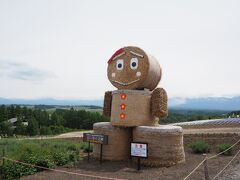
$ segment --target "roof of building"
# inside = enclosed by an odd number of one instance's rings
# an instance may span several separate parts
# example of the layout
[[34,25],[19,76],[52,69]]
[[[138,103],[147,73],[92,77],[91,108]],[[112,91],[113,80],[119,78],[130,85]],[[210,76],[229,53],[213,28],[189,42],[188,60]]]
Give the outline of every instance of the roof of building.
[[6,121],[9,121],[7,122],[13,123],[17,122],[17,118],[12,118]]

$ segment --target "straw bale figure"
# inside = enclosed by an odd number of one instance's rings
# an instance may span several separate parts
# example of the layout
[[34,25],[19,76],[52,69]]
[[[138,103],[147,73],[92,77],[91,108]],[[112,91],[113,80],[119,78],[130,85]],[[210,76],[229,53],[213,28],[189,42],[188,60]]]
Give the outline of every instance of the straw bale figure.
[[129,127],[133,127],[141,125],[154,125],[158,122],[159,118],[166,116],[168,112],[167,107],[167,95],[166,91],[162,88],[156,88],[156,87],[161,79],[162,73],[161,67],[156,59],[152,56],[147,54],[141,49],[137,47],[129,46],[120,49],[116,51],[108,61],[108,71],[107,75],[109,80],[118,90],[110,92],[110,91],[105,93],[104,101],[103,114],[111,118],[112,125]]
[[[168,114],[168,99],[166,91],[163,88],[157,87],[162,77],[162,70],[157,60],[152,56],[148,54],[140,48],[131,46],[127,46],[116,51],[111,57],[108,62],[107,76],[112,85],[116,87],[117,90],[105,92],[103,110],[103,115],[110,117],[110,123],[94,123],[94,130],[95,133],[108,135],[109,143],[108,145],[104,145],[103,159],[108,160],[124,160],[129,158],[130,144],[131,141],[148,143],[149,157],[142,162],[148,166],[168,166],[185,161],[185,157],[183,145],[183,135],[181,127],[159,125],[159,120]],[[99,157],[100,144],[93,144],[93,154],[95,158]]]

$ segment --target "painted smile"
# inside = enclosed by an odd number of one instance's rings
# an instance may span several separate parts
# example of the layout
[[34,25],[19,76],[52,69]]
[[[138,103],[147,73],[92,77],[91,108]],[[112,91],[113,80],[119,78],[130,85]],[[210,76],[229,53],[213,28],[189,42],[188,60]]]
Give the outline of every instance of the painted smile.
[[111,80],[111,81],[121,85],[126,86],[134,83],[140,80],[141,79],[137,79],[135,80],[130,82],[126,82],[126,83],[113,80]]

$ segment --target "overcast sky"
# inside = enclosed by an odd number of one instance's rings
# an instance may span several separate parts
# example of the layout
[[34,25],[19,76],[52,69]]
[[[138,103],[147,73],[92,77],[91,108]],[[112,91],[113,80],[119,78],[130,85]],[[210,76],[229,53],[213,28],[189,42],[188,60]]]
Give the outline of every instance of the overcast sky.
[[138,46],[158,59],[163,69],[163,78],[159,85],[167,90],[169,97],[227,96],[240,95],[240,89],[240,1],[228,0],[224,1],[216,0],[187,1],[139,0],[84,0],[0,0],[0,97],[9,98],[44,98],[49,97],[63,99],[89,99],[102,98],[105,91],[115,89],[107,79],[107,61],[114,52],[121,47],[131,45]]

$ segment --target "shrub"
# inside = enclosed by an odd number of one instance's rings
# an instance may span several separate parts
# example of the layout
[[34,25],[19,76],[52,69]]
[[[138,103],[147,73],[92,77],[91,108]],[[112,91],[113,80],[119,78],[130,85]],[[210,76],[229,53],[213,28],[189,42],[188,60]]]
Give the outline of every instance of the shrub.
[[198,141],[194,142],[188,146],[192,149],[192,152],[197,153],[206,153],[210,151],[210,147],[206,142],[202,141]]
[[232,149],[226,150],[232,146],[229,144],[219,144],[218,147],[218,151],[219,153],[224,151],[227,150],[227,151],[223,153],[223,155],[227,155],[228,156],[232,155]]
[[81,158],[79,155],[71,154],[69,156],[69,161],[72,162],[76,162],[82,159]]
[[52,132],[50,127],[41,127],[40,130],[40,135],[52,135]]
[[67,147],[67,150],[72,151],[77,151],[77,146],[74,144],[70,145]]
[[94,145],[90,144],[90,149],[88,143],[82,143],[81,150],[82,148],[83,152],[92,152],[93,150],[93,146]]
[[57,152],[53,154],[54,161],[57,166],[61,166],[64,165],[68,163],[70,159],[68,154],[61,152]]
[[28,166],[21,164],[8,161],[7,161],[3,167],[2,165],[2,175],[4,179],[15,179],[25,175],[30,175],[35,173],[36,171],[37,173],[37,169],[33,167]]
[[[0,153],[3,147],[5,147],[6,157],[18,160],[27,163],[45,167],[50,168],[57,166],[61,166],[71,162],[75,162],[80,160],[79,151],[83,143],[78,143],[65,140],[22,140],[22,141],[10,139],[0,140]],[[17,163],[13,163],[9,161],[6,161],[4,166],[0,167],[2,174],[0,172],[0,178],[7,179],[17,179],[25,175],[29,175],[44,169],[32,167]]]
[[[24,155],[25,157],[21,159],[23,161],[27,163],[32,164],[39,166],[46,167],[46,168],[50,168],[54,167],[55,164],[54,163],[53,159],[50,155],[40,154],[29,154],[28,156]],[[41,170],[40,168],[39,170]]]

